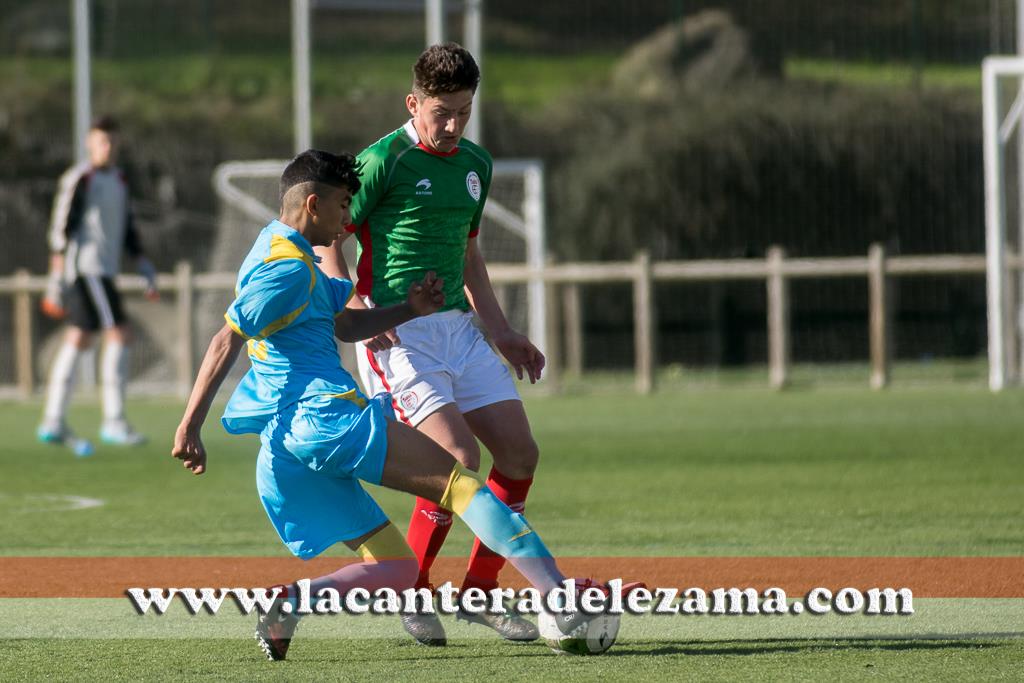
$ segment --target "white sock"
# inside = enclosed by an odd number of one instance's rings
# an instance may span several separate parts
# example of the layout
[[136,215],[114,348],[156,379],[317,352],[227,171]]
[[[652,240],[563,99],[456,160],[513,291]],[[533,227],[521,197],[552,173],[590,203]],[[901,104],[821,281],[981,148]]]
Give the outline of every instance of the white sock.
[[120,422],[124,420],[125,385],[126,381],[128,354],[127,348],[121,343],[107,340],[104,345],[101,363],[102,391],[103,409],[105,422]]
[[68,404],[72,393],[77,376],[76,367],[82,352],[75,345],[64,342],[56,354],[51,370],[43,421],[54,428],[58,428],[63,426]]

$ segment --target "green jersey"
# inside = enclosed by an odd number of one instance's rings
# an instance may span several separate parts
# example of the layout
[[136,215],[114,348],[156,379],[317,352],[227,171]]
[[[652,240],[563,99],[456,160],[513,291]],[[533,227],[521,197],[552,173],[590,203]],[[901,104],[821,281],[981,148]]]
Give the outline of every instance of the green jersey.
[[360,153],[362,187],[351,204],[352,224],[348,229],[358,235],[357,291],[382,306],[403,302],[411,284],[422,279],[427,270],[444,279],[445,309],[469,310],[469,305],[463,290],[463,273],[468,239],[477,235],[492,175],[492,159],[484,149],[465,139],[450,153],[441,153],[428,149],[421,142],[410,120],[405,126],[382,138]]

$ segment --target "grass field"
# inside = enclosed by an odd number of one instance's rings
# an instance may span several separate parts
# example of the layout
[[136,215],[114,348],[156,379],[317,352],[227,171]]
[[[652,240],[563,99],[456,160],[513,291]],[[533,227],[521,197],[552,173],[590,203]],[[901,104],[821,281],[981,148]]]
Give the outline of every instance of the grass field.
[[[118,60],[97,59],[93,69],[98,89],[131,93],[136,107],[182,107],[180,100],[201,96],[214,102],[227,101],[243,105],[265,100],[291,97],[291,56],[285,52],[220,54],[185,53]],[[487,55],[486,97],[529,112],[543,110],[546,105],[607,82],[621,54],[612,52],[574,53],[570,55],[536,54],[498,51]],[[931,63],[916,67],[904,62],[854,62],[822,59],[788,58],[781,69],[786,79],[879,88],[967,89],[980,90],[981,66]],[[384,88],[401,93],[408,87],[409,65],[416,57],[416,49],[405,51],[365,51],[354,54],[314,54],[313,89],[318,100],[348,101]],[[44,88],[60,90],[72,77],[71,63],[64,59],[38,57],[31,59],[0,59],[0,78],[23,93],[35,93]]]
[[[1024,552],[1024,432],[1020,425],[1024,394],[935,385],[876,393],[846,387],[777,393],[755,388],[672,390],[641,399],[627,392],[529,398],[527,406],[543,455],[537,483],[530,496],[529,516],[555,554],[566,556],[659,557],[830,556],[1023,556]],[[100,680],[155,679],[474,679],[529,680],[800,679],[888,677],[923,679],[1016,679],[1024,649],[1024,599],[938,598],[917,600],[913,617],[830,617],[626,618],[619,644],[605,658],[554,658],[541,646],[511,646],[452,628],[452,646],[438,650],[414,647],[388,622],[351,616],[346,624],[318,618],[304,624],[287,663],[262,662],[250,637],[251,617],[136,616],[124,599],[27,598],[0,597],[0,613],[13,636],[0,651],[0,667],[6,680],[57,678]],[[135,451],[101,449],[92,459],[77,460],[63,450],[36,444],[32,433],[40,406],[6,403],[0,413],[5,445],[0,450],[0,557],[51,556],[163,556],[173,565],[176,556],[285,556],[256,498],[253,474],[256,439],[226,436],[214,423],[204,433],[212,462],[207,476],[190,477],[166,454],[181,406],[173,401],[139,400],[131,405],[133,419],[154,438],[151,445]],[[403,525],[410,508],[409,498],[375,489],[385,510]],[[99,411],[87,403],[75,407],[71,424],[84,434],[94,430]],[[445,548],[452,555],[466,555],[471,537],[458,525]],[[103,505],[70,511],[61,495],[98,499]]]

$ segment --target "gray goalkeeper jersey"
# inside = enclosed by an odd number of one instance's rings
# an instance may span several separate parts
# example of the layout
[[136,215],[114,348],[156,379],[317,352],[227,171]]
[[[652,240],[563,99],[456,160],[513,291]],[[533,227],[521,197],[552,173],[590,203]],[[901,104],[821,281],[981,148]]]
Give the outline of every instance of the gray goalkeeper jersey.
[[113,277],[119,272],[122,250],[127,250],[130,256],[137,257],[142,255],[130,208],[128,189],[123,173],[116,167],[95,168],[86,163],[71,167],[61,178],[53,209],[49,234],[50,251],[65,253],[65,278],[69,281],[80,275]]

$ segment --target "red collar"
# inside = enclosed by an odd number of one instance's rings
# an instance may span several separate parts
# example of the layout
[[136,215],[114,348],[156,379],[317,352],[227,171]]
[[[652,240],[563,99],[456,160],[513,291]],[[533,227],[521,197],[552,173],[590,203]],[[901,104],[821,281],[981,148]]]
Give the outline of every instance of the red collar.
[[417,145],[420,149],[432,155],[443,157],[449,157],[453,156],[458,153],[459,149],[457,144],[451,151],[446,153],[431,149],[425,145],[421,142],[418,142]]

